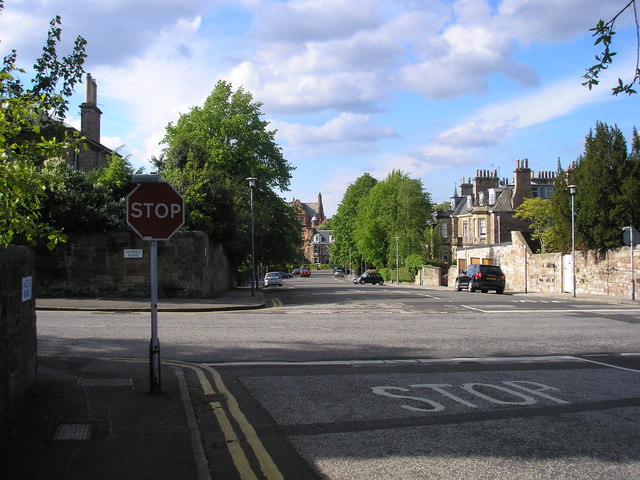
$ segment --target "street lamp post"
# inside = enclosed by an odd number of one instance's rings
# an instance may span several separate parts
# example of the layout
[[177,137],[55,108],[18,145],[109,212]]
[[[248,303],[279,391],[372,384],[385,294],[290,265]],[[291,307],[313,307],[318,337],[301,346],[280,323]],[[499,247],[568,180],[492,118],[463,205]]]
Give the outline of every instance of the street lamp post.
[[567,186],[569,190],[571,197],[571,226],[572,248],[572,277],[573,275],[572,284],[572,295],[575,299],[576,295],[576,266],[575,243],[575,215],[574,198],[578,187],[574,184]]
[[395,236],[396,246],[396,285],[399,285],[399,237]]
[[255,297],[255,287],[256,289],[255,280],[256,282],[255,273],[255,236],[254,213],[253,188],[255,187],[257,178],[253,177],[248,177],[247,179],[250,189],[250,200],[251,222],[251,253],[252,257],[251,278],[251,295]]

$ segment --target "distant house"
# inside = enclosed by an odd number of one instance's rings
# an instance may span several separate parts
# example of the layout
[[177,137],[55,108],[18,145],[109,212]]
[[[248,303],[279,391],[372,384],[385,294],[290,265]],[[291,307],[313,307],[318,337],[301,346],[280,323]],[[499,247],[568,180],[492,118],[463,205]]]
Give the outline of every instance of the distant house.
[[441,249],[445,253],[450,246],[452,258],[456,258],[456,249],[475,246],[497,244],[510,241],[512,231],[529,231],[529,221],[514,218],[515,210],[528,198],[538,197],[548,199],[552,192],[556,172],[542,171],[535,174],[529,167],[528,159],[518,159],[516,163],[513,180],[499,179],[496,170],[476,170],[475,178],[463,179],[458,190],[453,191],[449,212],[440,212],[434,217],[446,244]]
[[301,223],[301,241],[302,239],[301,253],[307,263],[320,264],[330,264],[330,246],[334,243],[333,230],[319,229],[317,228],[327,220],[324,214],[321,194],[319,192],[317,202],[313,203],[305,203],[296,198],[292,203],[298,213],[298,218]]
[[78,151],[69,151],[65,159],[67,163],[72,169],[86,172],[106,166],[109,157],[113,152],[112,150],[100,143],[101,139],[101,130],[100,126],[102,111],[98,108],[97,101],[97,83],[91,76],[91,74],[87,74],[86,81],[86,92],[85,101],[80,105],[81,115],[81,128],[80,132],[85,138],[83,145]]

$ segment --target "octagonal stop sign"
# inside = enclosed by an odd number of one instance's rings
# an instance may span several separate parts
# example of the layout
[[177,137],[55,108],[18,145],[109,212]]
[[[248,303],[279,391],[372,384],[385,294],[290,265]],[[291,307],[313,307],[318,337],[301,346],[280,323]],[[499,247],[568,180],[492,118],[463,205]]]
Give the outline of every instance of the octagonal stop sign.
[[155,183],[143,183],[137,186],[127,197],[126,202],[127,222],[136,233],[145,240],[168,240],[184,223],[185,210],[183,197],[167,182],[162,181]]

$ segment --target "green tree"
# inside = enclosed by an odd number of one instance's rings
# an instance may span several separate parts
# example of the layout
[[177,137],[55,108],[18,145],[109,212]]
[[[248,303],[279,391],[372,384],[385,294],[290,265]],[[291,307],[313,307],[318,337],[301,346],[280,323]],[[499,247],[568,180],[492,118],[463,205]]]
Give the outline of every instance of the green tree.
[[423,264],[425,264],[423,255],[418,254],[410,254],[405,260],[405,266],[409,271],[412,277],[415,277],[420,270]]
[[633,184],[640,180],[637,174],[637,163],[628,160],[625,138],[618,127],[611,127],[598,121],[595,131],[591,130],[585,141],[585,151],[579,159],[572,178],[577,187],[575,198],[576,208],[576,231],[579,231],[585,247],[594,249],[615,247],[622,244],[621,227],[631,224],[635,212],[628,210],[629,206],[622,201],[624,197],[622,186],[627,180],[629,183],[628,190],[632,190]]
[[357,223],[357,217],[360,202],[366,197],[378,181],[368,173],[365,173],[347,188],[342,200],[338,206],[336,213],[331,220],[335,238],[335,242],[331,248],[331,258],[334,263],[347,265],[350,262],[359,265],[363,258],[357,247],[354,235]]
[[533,198],[527,198],[516,210],[514,217],[531,221],[530,226],[533,229],[532,238],[540,242],[540,253],[549,253],[553,234],[552,225],[553,217],[550,202],[538,197]]
[[551,232],[548,238],[548,251],[567,252],[571,250],[572,241],[571,236],[571,198],[567,183],[568,173],[562,169],[559,158],[556,175],[553,184],[553,190],[549,200],[549,205],[551,216]]
[[432,212],[432,207],[429,194],[424,191],[420,180],[410,178],[400,171],[392,171],[385,180],[375,185],[367,196],[359,204],[360,209],[357,216],[357,225],[354,234],[359,251],[367,261],[379,266],[395,265],[396,251],[395,237],[399,237],[399,257],[404,258],[409,254],[422,252],[424,247],[424,231]]
[[[0,245],[7,245],[19,237],[34,243],[39,238],[47,238],[49,247],[53,248],[58,241],[64,240],[63,234],[42,220],[41,210],[45,197],[45,189],[49,179],[45,173],[36,167],[46,159],[60,157],[65,150],[77,148],[78,135],[71,132],[55,120],[64,115],[74,86],[82,77],[86,41],[81,37],[77,37],[72,54],[59,60],[56,50],[61,37],[60,18],[56,17],[51,23],[47,41],[42,54],[34,66],[36,72],[31,89],[25,89],[20,78],[25,72],[16,66],[17,54],[15,50],[5,57],[0,72],[0,173]],[[0,0],[0,13],[4,7],[4,2]]]
[[274,194],[274,189],[288,190],[293,168],[283,156],[281,148],[275,143],[275,131],[268,130],[268,122],[262,120],[261,103],[254,101],[251,94],[242,89],[234,90],[229,83],[220,80],[201,108],[197,106],[166,127],[163,155],[154,162],[166,179],[171,182],[184,197],[187,211],[187,227],[202,230],[209,234],[212,241],[223,245],[233,265],[248,264],[250,256],[250,212],[249,189],[246,178],[257,177],[257,183],[254,189],[254,199],[256,235],[256,260],[268,264],[281,263],[284,256],[295,256],[300,243],[299,224],[291,221],[295,216],[284,200]]
[[42,218],[48,224],[60,230],[89,233],[126,230],[125,211],[126,196],[133,188],[132,180],[133,170],[126,159],[114,152],[109,158],[106,166],[101,169],[87,173],[75,171],[60,159],[47,160],[40,171],[48,179],[45,189],[46,198],[42,208]]

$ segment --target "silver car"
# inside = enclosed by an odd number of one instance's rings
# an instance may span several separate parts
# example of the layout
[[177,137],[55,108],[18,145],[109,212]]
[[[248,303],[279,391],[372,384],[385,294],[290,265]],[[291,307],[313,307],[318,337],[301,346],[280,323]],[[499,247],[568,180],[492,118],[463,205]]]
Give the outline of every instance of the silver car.
[[283,285],[282,278],[280,272],[268,272],[265,274],[264,281],[264,287],[270,286],[277,285],[281,287]]

